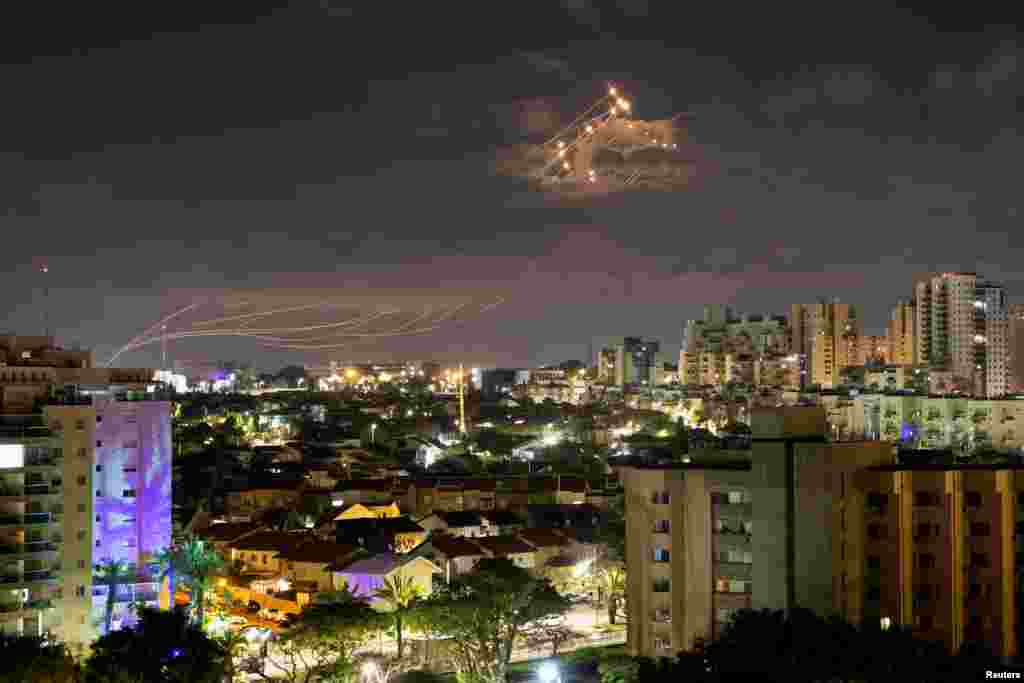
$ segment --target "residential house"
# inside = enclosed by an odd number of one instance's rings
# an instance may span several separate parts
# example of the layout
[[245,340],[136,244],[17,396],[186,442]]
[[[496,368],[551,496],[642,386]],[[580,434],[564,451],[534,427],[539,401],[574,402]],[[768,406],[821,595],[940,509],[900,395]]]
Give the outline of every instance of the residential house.
[[546,529],[525,529],[517,534],[518,538],[526,542],[535,549],[535,567],[540,568],[546,567],[552,559],[563,556],[572,544],[566,537],[552,530]]
[[229,522],[227,523],[215,523],[201,530],[195,530],[197,536],[211,543],[218,552],[225,556],[229,554],[228,548],[231,543],[255,532],[268,530],[262,524],[255,522]]
[[300,532],[260,531],[245,536],[227,544],[228,558],[231,563],[241,562],[242,576],[250,575],[250,580],[275,579],[283,573],[278,555],[301,543],[307,542],[310,538],[309,534]]
[[420,552],[433,558],[436,564],[442,568],[445,581],[450,582],[451,578],[471,571],[477,562],[488,555],[479,545],[462,537],[439,534],[434,534]]
[[281,574],[288,580],[293,590],[310,594],[334,589],[333,572],[328,568],[362,553],[360,546],[311,540],[288,548],[279,553],[276,558],[280,564]]
[[442,533],[469,538],[487,535],[492,535],[488,521],[479,513],[475,511],[459,511],[455,512],[436,512],[417,522],[421,527],[432,533]]
[[528,527],[546,529],[565,529],[569,528],[584,529],[596,529],[600,524],[602,517],[599,509],[591,505],[585,504],[536,504],[528,506],[526,513]]
[[230,492],[227,499],[228,515],[231,521],[252,521],[258,518],[261,513],[274,509],[293,509],[299,501],[306,483],[304,480],[283,482],[263,485],[245,490]]
[[526,569],[534,569],[537,565],[537,555],[536,548],[516,536],[507,535],[476,538],[473,542],[477,544],[491,557],[503,557],[512,560],[516,565]]
[[381,553],[376,555],[338,564],[331,567],[334,590],[341,590],[346,587],[356,596],[369,598],[371,606],[380,609],[386,608],[381,602],[373,597],[376,590],[382,587],[386,581],[396,579],[411,580],[422,596],[426,596],[432,593],[434,575],[442,572],[441,568],[423,556],[405,554]]
[[426,540],[427,531],[406,516],[395,517],[346,519],[335,521],[335,539],[338,543],[358,545],[373,553],[387,552],[406,553],[420,545]]
[[393,501],[389,503],[382,503],[378,504],[372,503],[356,503],[340,508],[334,508],[337,512],[333,519],[336,521],[350,519],[365,519],[394,518],[402,516],[402,514],[397,503]]
[[339,481],[335,486],[331,504],[342,507],[356,503],[383,505],[393,502],[396,498],[395,494],[396,482],[392,479],[355,479]]
[[463,510],[477,510],[483,512],[495,509],[496,487],[496,480],[492,478],[474,478],[465,480],[462,484],[463,492]]
[[491,534],[495,535],[502,534],[514,534],[526,527],[526,519],[513,512],[508,510],[491,510],[482,514],[489,527]]

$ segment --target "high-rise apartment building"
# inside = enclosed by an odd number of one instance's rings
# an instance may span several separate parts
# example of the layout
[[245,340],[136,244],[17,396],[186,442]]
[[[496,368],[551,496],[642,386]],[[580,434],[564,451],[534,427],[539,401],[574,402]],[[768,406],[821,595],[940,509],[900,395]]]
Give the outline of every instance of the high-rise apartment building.
[[92,368],[89,352],[57,349],[48,337],[0,337],[0,520],[0,569],[4,576],[0,599],[0,626],[9,633],[52,633],[76,652],[83,652],[99,633],[107,587],[93,584],[94,566],[106,560],[124,560],[137,574],[119,590],[114,626],[130,615],[129,605],[139,600],[157,603],[160,586],[152,566],[156,553],[170,544],[172,460],[169,402],[152,393],[154,371]]
[[603,349],[599,352],[597,362],[597,381],[607,384],[615,384],[616,378],[616,359],[617,355],[615,347]]
[[791,307],[790,336],[793,353],[806,358],[807,385],[818,385],[824,388],[834,388],[840,384],[841,373],[845,368],[859,364],[861,354],[862,334],[861,323],[853,306],[835,300],[831,302],[824,301],[814,304],[796,304]]
[[1008,309],[1004,291],[1000,286],[979,281],[974,273],[944,273],[915,284],[917,359],[921,363],[951,371],[958,381],[961,391],[994,398],[1007,392],[1008,357]]
[[888,362],[895,365],[917,365],[916,326],[915,304],[911,301],[899,301],[892,309],[888,326],[887,335],[888,350],[889,356]]
[[1008,381],[1008,393],[1024,393],[1024,304],[1008,304],[1008,356],[1010,369]]
[[784,609],[801,605],[823,614],[833,610],[833,498],[821,494],[827,481],[865,466],[892,462],[892,447],[880,442],[826,443],[826,414],[820,406],[752,410],[753,450],[749,461],[623,467],[620,474],[625,485],[627,592],[631,615],[628,642],[633,655],[670,656],[717,636],[736,609]]
[[690,320],[685,323],[679,363],[680,382],[690,386],[717,385],[733,382],[754,384],[757,376],[755,369],[759,360],[766,357],[771,358],[784,354],[788,349],[786,320],[783,316],[755,315],[734,316],[729,307],[722,305],[709,305],[704,307],[703,320]]
[[[660,343],[656,341],[648,341],[635,337],[626,337],[621,344],[617,344],[613,347],[615,355],[614,362],[614,384],[621,387],[632,386],[652,385],[656,382]],[[601,358],[604,360],[604,351]]]

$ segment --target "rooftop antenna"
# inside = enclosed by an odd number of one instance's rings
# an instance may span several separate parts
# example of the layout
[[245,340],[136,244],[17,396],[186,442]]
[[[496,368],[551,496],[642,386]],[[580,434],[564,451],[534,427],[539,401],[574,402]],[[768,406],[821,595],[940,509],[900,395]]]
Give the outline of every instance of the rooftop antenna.
[[459,410],[460,418],[459,431],[464,436],[467,432],[465,413],[464,365],[460,363],[459,368],[459,383],[458,387],[459,391]]
[[168,369],[167,362],[167,325],[163,324],[161,327],[162,333],[161,346],[162,344],[162,360],[161,369],[165,371],[169,370]]
[[40,267],[40,272],[42,276],[44,288],[43,290],[44,300],[42,310],[42,317],[44,336],[48,341],[50,337],[49,318],[48,306],[49,308],[49,278],[47,277],[49,270],[48,266],[44,264]]

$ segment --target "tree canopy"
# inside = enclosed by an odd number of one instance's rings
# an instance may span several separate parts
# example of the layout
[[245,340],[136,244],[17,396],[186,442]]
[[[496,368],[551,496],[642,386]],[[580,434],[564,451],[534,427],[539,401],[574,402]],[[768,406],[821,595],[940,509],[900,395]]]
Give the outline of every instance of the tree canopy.
[[424,601],[414,612],[413,618],[421,630],[434,637],[447,640],[456,670],[464,681],[475,683],[505,683],[508,666],[515,642],[537,623],[565,613],[569,608],[569,602],[555,591],[547,579],[539,578],[505,558],[487,558],[480,561],[472,572],[459,577]]
[[224,672],[224,650],[199,628],[191,623],[183,610],[163,611],[142,608],[137,625],[104,635],[93,644],[92,655],[86,663],[86,683],[220,683]]

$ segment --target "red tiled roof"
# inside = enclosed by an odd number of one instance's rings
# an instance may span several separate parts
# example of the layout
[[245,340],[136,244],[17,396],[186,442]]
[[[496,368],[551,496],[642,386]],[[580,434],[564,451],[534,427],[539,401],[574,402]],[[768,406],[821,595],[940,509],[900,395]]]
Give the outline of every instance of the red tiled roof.
[[491,554],[495,556],[503,556],[533,552],[535,548],[516,536],[506,535],[498,535],[500,536],[482,537],[473,540]]
[[227,542],[232,541],[246,534],[259,530],[263,528],[259,523],[253,522],[231,522],[227,523],[214,524],[201,532],[198,532],[197,535],[212,542]]
[[564,537],[552,530],[546,529],[525,529],[517,533],[519,537],[531,545],[539,548],[560,547],[569,545],[569,541]]
[[475,557],[484,556],[485,554],[479,546],[465,538],[441,534],[436,534],[431,537],[430,543],[435,550],[449,559],[453,559],[461,557]]
[[283,552],[290,549],[296,545],[309,540],[309,535],[305,533],[296,533],[277,531],[261,531],[237,540],[228,545],[235,550],[255,551],[272,551]]
[[277,558],[283,560],[298,562],[318,563],[329,564],[351,556],[361,550],[358,546],[325,541],[314,540],[301,543],[286,549],[278,553]]
[[395,482],[390,479],[354,479],[338,481],[334,489],[336,491],[378,491],[391,492],[395,486]]

